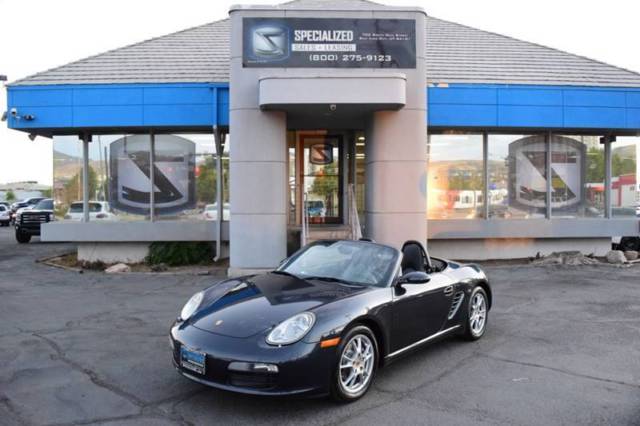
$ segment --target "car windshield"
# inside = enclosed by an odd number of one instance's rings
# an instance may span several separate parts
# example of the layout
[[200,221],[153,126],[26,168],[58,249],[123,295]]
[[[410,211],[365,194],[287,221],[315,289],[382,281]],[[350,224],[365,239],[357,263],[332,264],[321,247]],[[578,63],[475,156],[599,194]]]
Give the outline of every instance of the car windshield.
[[[83,206],[82,202],[76,202],[78,203],[73,203],[70,205],[69,212],[72,213],[82,213],[83,211]],[[99,203],[89,203],[89,211],[92,213],[96,213],[101,211],[103,206]]]
[[36,210],[53,210],[53,201],[49,199],[45,199],[37,203],[33,209]]
[[276,270],[294,275],[300,278],[313,278],[333,280],[349,284],[369,286],[385,286],[391,281],[399,256],[399,252],[393,248],[373,243],[360,241],[327,241],[313,244],[292,257]]

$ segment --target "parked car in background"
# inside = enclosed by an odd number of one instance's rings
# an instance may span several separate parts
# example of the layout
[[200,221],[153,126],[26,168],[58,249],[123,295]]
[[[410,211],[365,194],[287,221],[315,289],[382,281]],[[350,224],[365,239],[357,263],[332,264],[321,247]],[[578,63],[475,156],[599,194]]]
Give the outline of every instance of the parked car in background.
[[319,200],[307,200],[306,205],[309,218],[310,217],[322,217],[326,216],[326,209],[323,201]]
[[14,223],[18,213],[18,210],[27,208],[31,208],[44,199],[44,197],[31,197],[14,203],[10,205],[11,215],[11,222]]
[[[218,210],[217,203],[216,203],[206,205],[202,213],[202,220],[217,220]],[[228,221],[230,217],[230,207],[229,203],[223,203],[223,221]]]
[[617,250],[628,251],[640,251],[640,237],[634,236],[629,236],[627,237],[621,237],[617,242],[615,237],[613,240],[613,249]]
[[39,236],[41,232],[41,227],[42,223],[47,223],[54,220],[53,205],[53,199],[43,199],[31,208],[20,211],[15,218],[15,234],[16,240],[20,243],[27,243],[31,241],[32,236]]
[[[89,220],[115,220],[116,216],[111,209],[108,202],[102,201],[89,201]],[[71,203],[70,207],[64,217],[65,220],[78,221],[82,221],[83,217],[83,202],[80,201]]]
[[6,205],[2,204],[0,204],[0,226],[9,226],[11,218],[11,215],[10,210]]
[[10,209],[10,203],[3,201],[1,203],[0,201],[0,205],[4,205],[9,211]]

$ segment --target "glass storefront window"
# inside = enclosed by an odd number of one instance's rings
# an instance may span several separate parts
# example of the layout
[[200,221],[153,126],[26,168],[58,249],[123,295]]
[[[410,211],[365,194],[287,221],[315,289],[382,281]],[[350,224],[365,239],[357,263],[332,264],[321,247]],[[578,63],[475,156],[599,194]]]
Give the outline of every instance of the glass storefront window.
[[[154,190],[155,220],[216,220],[218,214],[216,201],[216,152],[213,134],[190,134],[186,135],[155,135]],[[151,200],[150,135],[94,135],[89,147],[89,165],[90,221],[150,220]],[[81,221],[83,217],[82,206],[82,141],[76,137],[56,136],[53,143],[54,159],[54,195],[56,216],[62,220]],[[227,138],[222,158],[224,189],[228,188],[229,148],[229,138]],[[228,190],[225,190],[223,202],[223,220],[229,220],[230,212]]]
[[429,219],[466,219],[483,217],[483,189],[484,185],[483,148],[483,136],[479,134],[438,134],[428,136],[428,152],[427,215]]
[[[89,165],[88,178],[90,210],[90,220],[102,221],[149,220],[149,202],[140,196],[146,190],[148,196],[148,187],[144,188],[145,174],[149,167],[150,135],[95,135],[89,145]],[[82,209],[78,210],[83,198],[82,141],[74,136],[55,136],[53,140],[54,210],[58,220],[81,221],[83,217]]]
[[605,214],[605,198],[604,194],[605,180],[605,158],[604,147],[600,142],[600,136],[592,136],[588,135],[576,136],[552,135],[551,141],[552,153],[551,157],[552,189],[551,203],[552,207],[552,214],[554,218],[602,218]]
[[58,220],[72,218],[68,208],[75,202],[82,200],[82,143],[76,136],[55,136],[53,139],[53,184],[54,214]]
[[511,219],[546,218],[546,148],[545,137],[540,135],[523,135],[489,134],[488,139],[488,181],[489,219]]
[[[156,220],[205,220],[216,221],[218,216],[218,209],[216,201],[217,179],[215,138],[213,134],[178,134],[176,135],[155,135],[155,142],[155,216]],[[227,190],[223,192],[223,220],[229,221],[230,211],[228,194],[228,185],[229,147],[230,141],[227,137],[223,150],[222,158],[223,187]]]
[[356,132],[355,149],[355,192],[356,202],[359,219],[361,226],[365,224],[365,187],[366,177],[365,173],[366,169],[365,144],[365,139],[364,132]]
[[288,167],[288,184],[289,188],[288,205],[288,221],[289,225],[294,225],[298,224],[298,216],[299,218],[298,209],[300,204],[298,201],[298,194],[297,179],[296,175],[297,171],[296,164],[296,133],[293,131],[287,131]]
[[611,150],[611,194],[612,216],[616,218],[631,218],[640,217],[640,188],[638,184],[640,176],[640,137],[618,137],[616,142],[612,143]]

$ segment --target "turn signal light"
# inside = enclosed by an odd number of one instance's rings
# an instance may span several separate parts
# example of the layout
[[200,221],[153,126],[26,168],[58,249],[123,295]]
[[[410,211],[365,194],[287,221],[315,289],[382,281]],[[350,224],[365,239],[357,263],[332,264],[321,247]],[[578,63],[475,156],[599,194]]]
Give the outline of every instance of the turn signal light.
[[334,338],[321,341],[320,343],[320,347],[323,348],[333,347],[338,345],[340,341],[340,338],[338,337]]

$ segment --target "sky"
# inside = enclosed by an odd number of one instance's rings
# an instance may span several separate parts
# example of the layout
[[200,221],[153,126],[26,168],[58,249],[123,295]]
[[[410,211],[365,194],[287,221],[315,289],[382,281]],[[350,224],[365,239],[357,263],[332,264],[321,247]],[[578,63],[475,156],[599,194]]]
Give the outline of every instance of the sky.
[[[7,75],[11,81],[79,59],[150,38],[225,18],[232,4],[242,3],[242,0],[93,0],[32,0],[28,1],[0,0],[0,75]],[[629,0],[543,0],[531,1],[483,0],[383,0],[384,4],[422,6],[429,15],[571,52],[640,72],[640,64],[638,18],[640,14],[640,2]],[[8,130],[5,123],[0,123],[0,183],[30,180],[52,184],[52,140],[40,137],[31,142],[25,133]],[[6,111],[6,91],[0,86],[0,112]],[[245,3],[276,3],[272,1],[250,0]]]

